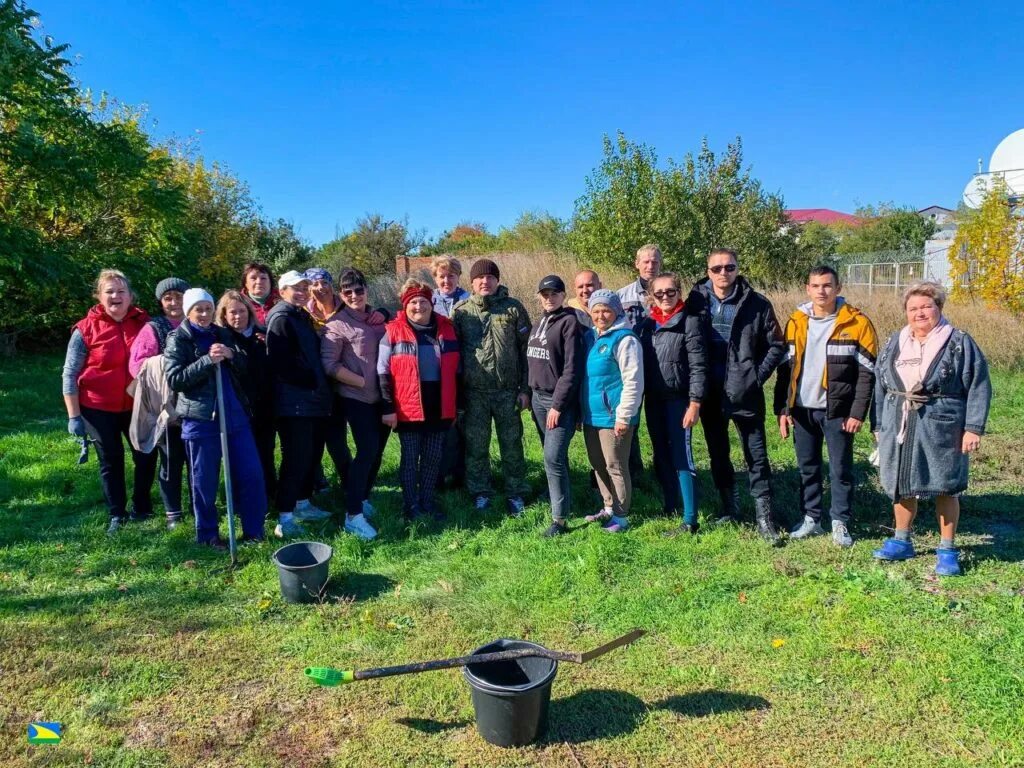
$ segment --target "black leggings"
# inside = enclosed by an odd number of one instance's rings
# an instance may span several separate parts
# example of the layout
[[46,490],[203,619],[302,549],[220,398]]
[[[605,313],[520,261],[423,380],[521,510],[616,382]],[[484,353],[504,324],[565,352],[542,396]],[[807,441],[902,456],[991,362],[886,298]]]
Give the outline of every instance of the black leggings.
[[387,440],[391,429],[381,422],[382,409],[379,403],[369,404],[349,398],[343,398],[345,416],[352,433],[356,447],[356,452],[349,469],[348,481],[346,485],[346,513],[351,516],[361,513],[362,502],[367,499],[376,481]]
[[167,427],[167,432],[155,447],[159,454],[159,468],[158,480],[161,497],[168,520],[176,521],[182,518],[182,484],[186,455],[180,426],[173,425]]
[[[93,439],[99,463],[101,485],[110,516],[120,518],[127,516],[127,496],[125,472],[125,452],[123,439],[127,441],[132,411],[109,412],[81,406],[81,413],[89,435]],[[133,490],[133,514],[137,517],[145,517],[152,514],[153,507],[150,493],[156,472],[157,453],[144,454],[131,448],[134,467]]]

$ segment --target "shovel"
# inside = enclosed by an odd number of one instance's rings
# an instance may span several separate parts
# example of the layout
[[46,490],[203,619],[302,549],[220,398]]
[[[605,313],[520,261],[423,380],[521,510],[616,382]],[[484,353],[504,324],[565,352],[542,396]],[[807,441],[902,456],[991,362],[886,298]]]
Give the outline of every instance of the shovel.
[[237,555],[234,522],[234,502],[228,445],[227,419],[225,411],[223,385],[222,378],[223,372],[222,367],[218,361],[216,369],[217,401],[218,416],[220,431],[220,435],[225,481],[225,489],[227,500],[227,514],[230,562],[233,569],[237,564]]
[[531,657],[540,657],[579,664],[583,664],[612,650],[632,643],[644,635],[646,630],[636,629],[594,649],[582,653],[529,648],[504,651],[429,661],[403,665],[362,670],[339,670],[328,667],[310,667],[305,669],[305,676],[322,686],[335,686],[355,681],[422,672]]

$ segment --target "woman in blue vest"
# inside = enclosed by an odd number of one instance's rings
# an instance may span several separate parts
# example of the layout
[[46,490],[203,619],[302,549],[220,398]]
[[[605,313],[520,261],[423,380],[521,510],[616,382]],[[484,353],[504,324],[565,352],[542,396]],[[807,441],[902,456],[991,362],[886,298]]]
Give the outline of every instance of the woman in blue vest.
[[605,531],[618,534],[627,528],[632,492],[632,486],[628,468],[632,436],[637,427],[644,388],[643,356],[640,341],[630,328],[619,297],[612,290],[600,289],[591,295],[588,305],[593,326],[585,336],[585,364],[581,388],[581,408],[585,442],[590,461],[595,471],[604,506],[598,513],[586,516],[587,522],[601,522]]

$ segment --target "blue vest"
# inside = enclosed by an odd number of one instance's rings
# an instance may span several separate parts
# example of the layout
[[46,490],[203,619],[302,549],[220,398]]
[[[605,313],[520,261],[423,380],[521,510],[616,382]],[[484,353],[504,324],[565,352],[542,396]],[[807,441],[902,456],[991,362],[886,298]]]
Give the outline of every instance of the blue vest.
[[[622,328],[597,337],[593,328],[587,332],[584,339],[584,347],[586,355],[586,365],[581,390],[582,423],[586,425],[601,428],[613,428],[616,421],[616,411],[622,395],[623,385],[621,371],[614,354],[617,345],[626,336],[636,336],[630,329]],[[636,425],[639,420],[639,411],[629,423]]]

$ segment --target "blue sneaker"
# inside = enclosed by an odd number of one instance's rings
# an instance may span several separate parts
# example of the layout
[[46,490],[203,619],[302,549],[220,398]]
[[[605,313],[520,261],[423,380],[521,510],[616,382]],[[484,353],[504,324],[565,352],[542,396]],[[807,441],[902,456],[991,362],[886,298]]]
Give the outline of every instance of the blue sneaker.
[[873,551],[873,556],[877,559],[891,561],[905,560],[915,557],[915,553],[913,545],[910,540],[900,540],[893,538],[888,538],[883,543],[882,547]]
[[961,569],[959,565],[959,549],[955,548],[945,549],[940,548],[936,550],[937,560],[935,568],[935,574],[942,576],[954,576],[961,575]]

